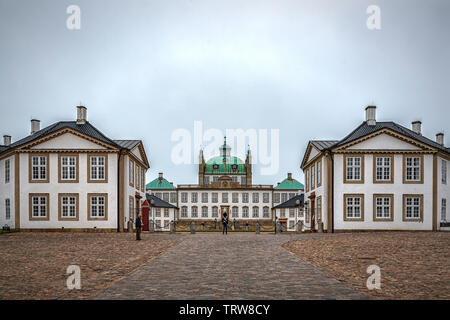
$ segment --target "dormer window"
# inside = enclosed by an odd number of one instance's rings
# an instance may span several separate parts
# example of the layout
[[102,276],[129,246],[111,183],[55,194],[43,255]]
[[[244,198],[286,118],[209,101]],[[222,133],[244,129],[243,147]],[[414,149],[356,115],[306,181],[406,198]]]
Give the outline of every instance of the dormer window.
[[238,169],[238,165],[237,164],[233,164],[231,167],[233,171],[236,171]]
[[213,164],[213,170],[218,170],[219,169],[219,165],[217,164]]

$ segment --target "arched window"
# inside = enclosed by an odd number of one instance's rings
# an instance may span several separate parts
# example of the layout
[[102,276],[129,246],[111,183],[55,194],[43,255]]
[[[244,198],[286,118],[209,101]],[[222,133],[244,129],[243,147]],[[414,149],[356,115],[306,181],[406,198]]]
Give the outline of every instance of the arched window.
[[253,207],[253,218],[258,218],[259,216],[259,207]]
[[202,216],[203,218],[207,218],[208,216],[208,207],[204,206],[203,208],[202,206]]
[[184,205],[181,209],[181,217],[187,217],[187,207],[185,206]]
[[195,206],[194,205],[191,209],[191,217],[193,218],[197,218],[198,216],[198,208]]
[[238,218],[239,214],[238,207],[232,207],[232,217],[234,218]]
[[218,217],[218,207],[214,206],[216,207],[212,207],[212,217]]
[[269,214],[270,210],[269,212],[269,207],[264,207],[263,210],[263,217],[265,218],[269,218],[270,216],[270,212]]
[[248,218],[249,216],[248,207],[243,207],[242,210],[242,217],[244,218]]

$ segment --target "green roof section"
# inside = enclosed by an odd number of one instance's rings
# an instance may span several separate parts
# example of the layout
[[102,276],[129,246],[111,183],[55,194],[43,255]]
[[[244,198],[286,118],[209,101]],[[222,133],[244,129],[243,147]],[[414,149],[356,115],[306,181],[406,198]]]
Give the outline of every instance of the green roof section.
[[168,181],[164,178],[160,177],[155,179],[146,185],[146,190],[153,189],[175,189],[175,187]]
[[240,159],[236,157],[232,156],[219,156],[209,159],[205,165],[205,174],[246,174],[245,163]]
[[304,185],[298,181],[294,179],[290,178],[291,179],[287,178],[280,183],[280,184],[275,187],[274,188],[274,189],[279,190],[287,190],[291,189],[292,190],[296,190],[300,189],[304,190]]

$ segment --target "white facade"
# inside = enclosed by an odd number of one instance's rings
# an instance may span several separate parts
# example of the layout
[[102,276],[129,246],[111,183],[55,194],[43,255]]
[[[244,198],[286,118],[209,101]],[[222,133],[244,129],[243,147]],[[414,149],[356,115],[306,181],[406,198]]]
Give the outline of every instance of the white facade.
[[15,228],[15,198],[14,194],[15,168],[14,156],[10,156],[0,160],[0,229],[4,226],[8,226],[11,228]]
[[[421,122],[414,122],[412,131],[391,122],[376,123],[374,107],[367,107],[367,121],[360,126],[342,141],[310,141],[301,166],[305,174],[305,209],[306,227],[316,229],[319,221],[324,222],[324,229],[329,231],[366,230],[448,230],[446,222],[449,218],[447,204],[450,193],[446,168],[449,164],[450,155],[443,145],[443,139],[438,143],[425,138],[420,134]],[[312,214],[315,219],[308,227],[308,219]],[[321,184],[318,184],[318,172],[321,176]],[[318,165],[321,161],[320,174]]]

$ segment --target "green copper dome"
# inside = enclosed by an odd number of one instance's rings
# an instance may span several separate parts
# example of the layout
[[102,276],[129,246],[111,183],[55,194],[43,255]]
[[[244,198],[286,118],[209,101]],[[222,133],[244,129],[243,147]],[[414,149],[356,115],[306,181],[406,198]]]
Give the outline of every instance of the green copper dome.
[[275,187],[274,188],[274,189],[281,190],[286,190],[290,189],[294,190],[299,189],[304,190],[304,185],[296,180],[294,179],[284,179],[280,184]]
[[205,166],[205,173],[208,174],[246,174],[245,163],[240,159],[236,157],[232,156],[218,156],[208,160]]
[[147,190],[152,189],[175,189],[175,188],[170,182],[163,178],[163,179],[156,178],[145,186]]

